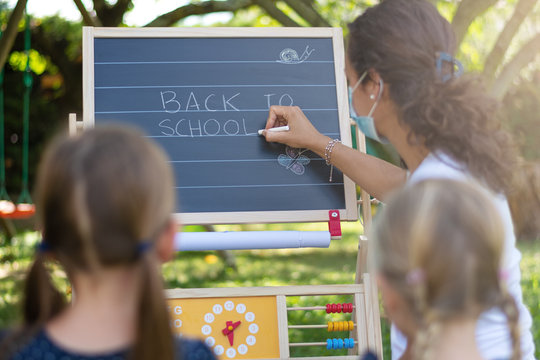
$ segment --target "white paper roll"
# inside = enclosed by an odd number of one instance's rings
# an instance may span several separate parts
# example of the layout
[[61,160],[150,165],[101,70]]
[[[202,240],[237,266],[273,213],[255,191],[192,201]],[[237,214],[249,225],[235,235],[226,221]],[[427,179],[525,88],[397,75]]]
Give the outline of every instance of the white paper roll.
[[314,247],[325,248],[329,247],[331,238],[329,231],[241,231],[239,232],[189,232],[177,233],[175,237],[175,250],[180,251],[226,250],[251,249],[273,249]]

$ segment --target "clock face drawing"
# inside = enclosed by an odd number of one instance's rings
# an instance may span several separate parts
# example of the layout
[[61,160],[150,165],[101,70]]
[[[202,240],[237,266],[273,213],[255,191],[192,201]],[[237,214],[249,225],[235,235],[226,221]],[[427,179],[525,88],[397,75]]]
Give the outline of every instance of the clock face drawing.
[[[187,336],[201,339],[214,353],[219,359],[279,358],[276,303],[275,297],[260,297],[211,298],[195,299],[178,299],[168,300],[169,310],[172,318],[171,323],[175,332],[182,336]],[[264,333],[263,337],[259,336]]]
[[209,347],[213,348],[214,354],[220,356],[225,354],[226,358],[235,358],[237,354],[244,355],[248,353],[250,348],[256,344],[259,327],[254,313],[248,310],[244,303],[236,303],[231,300],[227,300],[216,303],[212,306],[211,311],[204,315],[204,324],[201,328],[201,332],[205,337],[205,342]]

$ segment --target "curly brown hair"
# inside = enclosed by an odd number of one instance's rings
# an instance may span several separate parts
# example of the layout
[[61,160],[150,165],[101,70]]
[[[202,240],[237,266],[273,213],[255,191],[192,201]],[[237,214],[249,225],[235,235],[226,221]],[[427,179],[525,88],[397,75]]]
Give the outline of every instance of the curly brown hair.
[[[438,72],[436,65],[437,57],[442,52],[454,55],[456,48],[455,36],[450,24],[442,17],[431,3],[423,0],[386,0],[368,10],[349,25],[350,34],[347,53],[351,64],[358,74],[372,70],[376,71],[389,87],[389,96],[398,110],[399,121],[409,127],[410,131],[408,139],[410,143],[420,143],[435,154],[443,152],[467,167],[468,171],[495,191],[509,193],[512,182],[512,174],[517,161],[514,145],[509,134],[501,129],[497,116],[498,102],[486,94],[479,79],[473,76],[453,77],[445,82],[447,75],[452,75],[454,66],[448,63]],[[364,82],[372,81],[368,75]]]

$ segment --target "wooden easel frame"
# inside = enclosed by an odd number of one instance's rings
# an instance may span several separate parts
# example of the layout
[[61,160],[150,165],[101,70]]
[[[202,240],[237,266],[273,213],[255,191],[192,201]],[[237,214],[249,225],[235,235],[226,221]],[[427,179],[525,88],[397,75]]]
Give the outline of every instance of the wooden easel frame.
[[[257,288],[185,289],[166,290],[166,295],[168,299],[239,296],[256,296],[271,295],[276,296],[278,307],[280,358],[286,359],[290,358],[287,324],[286,296],[353,294],[355,307],[353,317],[358,325],[350,335],[356,340],[356,355],[366,350],[375,351],[382,360],[382,343],[378,294],[375,278],[368,270],[367,261],[368,242],[366,236],[361,236],[359,242],[355,284],[343,285],[297,286]],[[69,134],[75,134],[80,131],[94,126],[94,63],[93,40],[97,37],[109,38],[122,37],[315,37],[331,37],[333,41],[337,96],[340,119],[341,138],[345,145],[351,146],[349,111],[344,73],[343,42],[341,29],[329,28],[312,28],[308,29],[294,28],[194,28],[187,29],[171,28],[137,29],[102,28],[84,27],[83,32],[83,98],[84,104],[83,121],[77,121],[74,114],[70,114],[69,123]],[[240,218],[245,223],[328,221],[328,211],[306,211],[300,212],[280,211],[271,213],[263,212],[206,214],[178,214],[184,224],[199,224],[238,223]],[[352,221],[358,218],[357,203],[363,204],[362,209],[364,234],[368,233],[371,225],[371,215],[370,196],[362,189],[360,201],[356,201],[356,193],[355,184],[345,176],[346,209],[339,209],[341,220]],[[366,152],[364,135],[356,128],[358,147],[359,151]],[[323,357],[311,357],[308,359],[358,359],[352,352],[347,356]]]
[[[94,39],[99,38],[246,38],[263,38],[267,37],[280,38],[327,38],[332,39],[333,45],[336,90],[341,140],[346,145],[351,146],[351,138],[349,120],[348,98],[345,75],[345,65],[342,29],[338,28],[210,28],[105,28],[83,27],[83,129],[94,127],[94,113],[95,109],[94,94]],[[321,222],[328,221],[328,210],[228,212],[194,213],[175,214],[185,225],[196,224],[200,225],[209,224],[267,223],[292,222]],[[356,221],[358,217],[355,183],[344,175],[345,209],[339,209],[341,221]]]

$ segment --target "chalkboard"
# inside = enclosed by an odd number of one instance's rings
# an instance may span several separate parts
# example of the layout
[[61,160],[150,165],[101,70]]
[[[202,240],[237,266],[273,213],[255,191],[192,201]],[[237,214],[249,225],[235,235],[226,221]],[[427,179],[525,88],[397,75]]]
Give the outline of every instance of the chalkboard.
[[339,209],[342,220],[357,219],[355,188],[351,181],[334,168],[333,182],[329,182],[330,168],[321,157],[304,149],[294,149],[278,144],[269,144],[256,131],[265,127],[269,105],[298,105],[320,132],[350,145],[350,130],[347,104],[341,29],[325,28],[216,28],[118,29],[85,27],[84,32],[84,128],[110,123],[123,123],[137,127],[163,147],[168,155],[175,174],[178,212],[185,223],[227,223],[305,221],[322,221],[328,219],[328,209]]

